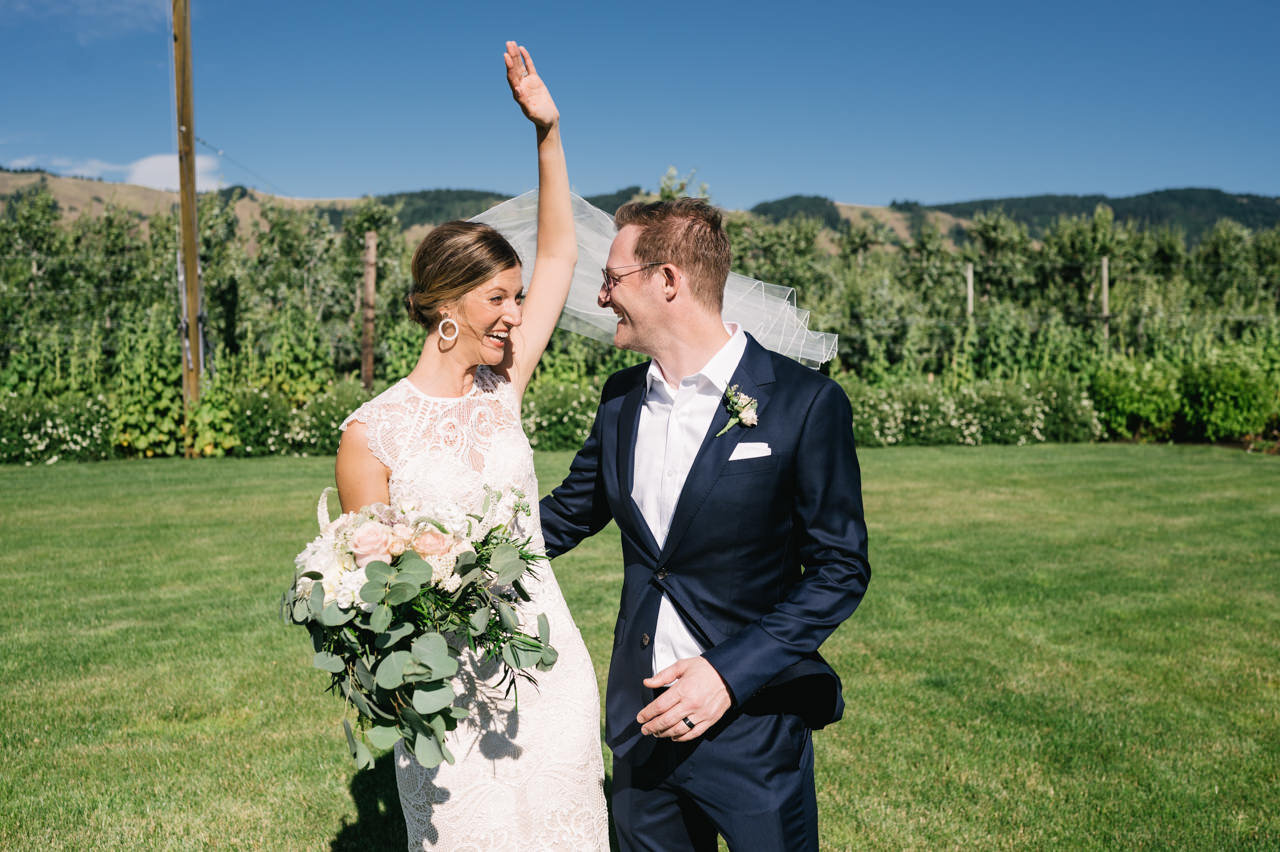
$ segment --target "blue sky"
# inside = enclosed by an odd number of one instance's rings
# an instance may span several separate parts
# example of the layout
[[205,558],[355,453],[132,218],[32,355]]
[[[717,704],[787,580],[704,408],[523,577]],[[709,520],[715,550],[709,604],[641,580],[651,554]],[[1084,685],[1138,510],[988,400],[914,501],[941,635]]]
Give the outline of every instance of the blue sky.
[[[520,192],[536,183],[531,130],[508,98],[500,55],[505,38],[526,42],[559,104],[573,188],[586,195],[638,184],[653,188],[671,164],[707,183],[716,202],[735,209],[794,193],[818,194],[861,205],[908,198],[930,203],[1037,193],[1131,193],[1195,185],[1280,196],[1280,50],[1280,3],[1227,0],[1213,4],[1173,2],[969,3],[664,2],[629,3],[255,2],[192,0],[196,133],[225,152],[201,148],[204,182],[243,183],[299,197],[347,197],[441,186]],[[166,181],[175,148],[168,0],[0,0],[0,164],[155,183]]]

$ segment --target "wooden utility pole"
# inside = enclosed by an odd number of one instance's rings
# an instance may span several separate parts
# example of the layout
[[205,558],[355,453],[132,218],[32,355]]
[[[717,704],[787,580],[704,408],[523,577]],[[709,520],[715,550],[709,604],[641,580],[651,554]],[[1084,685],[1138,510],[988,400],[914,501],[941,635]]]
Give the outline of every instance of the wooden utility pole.
[[374,332],[377,252],[377,231],[367,231],[365,238],[363,293],[363,326],[361,371],[363,387],[367,390],[371,390],[373,385],[374,355]]
[[195,178],[195,165],[189,0],[172,0],[172,10],[180,195],[180,281],[183,297],[183,372],[184,410],[189,417],[190,409],[199,399],[200,372],[202,361],[200,317],[202,300],[198,266],[197,205]]
[[974,267],[972,262],[966,262],[965,270],[967,301],[967,316],[972,317],[974,310]]
[[1103,327],[1103,333],[1104,343],[1109,342],[1109,325],[1110,321],[1109,302],[1109,257],[1104,255],[1101,259],[1101,300]]

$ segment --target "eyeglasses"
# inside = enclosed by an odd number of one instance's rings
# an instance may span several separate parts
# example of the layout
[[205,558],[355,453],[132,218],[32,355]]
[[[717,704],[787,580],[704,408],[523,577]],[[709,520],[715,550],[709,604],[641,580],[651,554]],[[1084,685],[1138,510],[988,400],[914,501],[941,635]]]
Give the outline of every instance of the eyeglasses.
[[622,278],[640,271],[643,269],[662,265],[666,261],[651,262],[620,267],[614,269],[629,269],[629,271],[618,274],[610,271],[607,267],[601,269],[603,280],[602,286],[606,296],[611,295],[612,290],[620,283]]

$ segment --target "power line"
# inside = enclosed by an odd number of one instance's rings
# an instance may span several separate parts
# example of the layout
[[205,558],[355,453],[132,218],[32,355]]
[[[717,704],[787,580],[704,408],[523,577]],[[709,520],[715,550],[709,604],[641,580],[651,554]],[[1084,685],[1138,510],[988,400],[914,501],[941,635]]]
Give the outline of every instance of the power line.
[[231,163],[247,173],[261,181],[274,190],[277,195],[286,196],[286,192],[278,186],[262,175],[235,159],[225,153],[225,150],[216,146],[197,135],[195,138],[196,142],[213,151],[220,157]]

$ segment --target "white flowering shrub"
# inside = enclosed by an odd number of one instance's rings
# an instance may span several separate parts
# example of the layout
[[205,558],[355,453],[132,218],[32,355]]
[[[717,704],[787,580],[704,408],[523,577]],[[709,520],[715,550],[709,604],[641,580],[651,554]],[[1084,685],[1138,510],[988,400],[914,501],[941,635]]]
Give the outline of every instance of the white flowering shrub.
[[65,460],[93,460],[109,458],[115,454],[112,414],[105,395],[66,394],[54,400],[34,399],[11,391],[0,395],[0,462],[31,464],[41,463],[50,464]]
[[1068,382],[1047,382],[1036,386],[1023,382],[980,382],[954,389],[941,382],[916,381],[896,384],[868,385],[847,374],[838,378],[852,401],[854,438],[861,446],[1023,444],[1051,441],[1096,441],[1104,432],[1087,393]]

